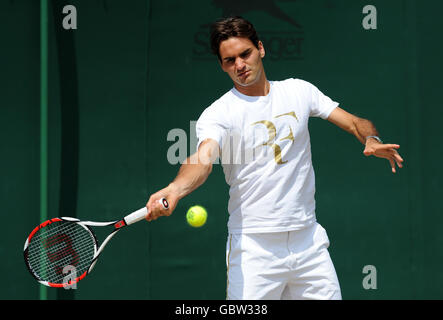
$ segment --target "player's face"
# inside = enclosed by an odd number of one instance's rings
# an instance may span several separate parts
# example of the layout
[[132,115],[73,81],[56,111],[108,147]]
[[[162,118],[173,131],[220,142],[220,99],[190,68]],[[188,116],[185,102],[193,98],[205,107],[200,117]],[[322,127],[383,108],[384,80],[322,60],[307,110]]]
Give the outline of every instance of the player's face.
[[263,69],[262,58],[264,57],[265,53],[262,43],[260,41],[258,50],[253,43],[248,38],[238,37],[232,37],[221,42],[219,48],[219,52],[221,59],[221,67],[231,78],[235,83],[243,87],[250,86],[263,79],[264,74]]

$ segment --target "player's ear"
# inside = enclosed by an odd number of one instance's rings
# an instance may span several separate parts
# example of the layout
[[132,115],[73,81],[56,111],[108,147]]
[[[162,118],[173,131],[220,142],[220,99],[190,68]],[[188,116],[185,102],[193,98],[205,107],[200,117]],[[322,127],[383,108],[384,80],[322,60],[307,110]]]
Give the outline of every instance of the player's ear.
[[265,54],[265,51],[262,41],[259,41],[258,44],[258,48],[260,55],[261,58],[264,58]]

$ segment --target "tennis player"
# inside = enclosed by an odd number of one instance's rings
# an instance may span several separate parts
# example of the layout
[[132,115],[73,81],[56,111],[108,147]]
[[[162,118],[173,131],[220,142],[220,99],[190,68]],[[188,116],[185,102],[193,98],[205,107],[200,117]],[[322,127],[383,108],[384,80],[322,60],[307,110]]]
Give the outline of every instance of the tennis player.
[[[265,49],[252,24],[241,17],[231,17],[215,22],[212,27],[210,41],[222,69],[233,80],[233,88],[204,110],[197,122],[196,129],[198,140],[197,152],[189,157],[181,167],[175,179],[165,188],[152,195],[147,204],[148,211],[147,220],[152,221],[163,215],[170,215],[177,205],[178,201],[203,184],[211,172],[214,160],[220,156],[226,180],[230,187],[228,234],[226,250],[227,272],[227,299],[342,299],[341,290],[334,266],[328,251],[329,241],[326,231],[316,220],[315,205],[315,182],[308,128],[309,117],[318,117],[325,119],[352,134],[364,145],[364,154],[387,159],[394,174],[397,166],[401,168],[403,160],[397,151],[399,144],[383,144],[378,133],[371,121],[354,116],[344,110],[312,84],[304,80],[292,78],[282,81],[268,81],[262,61],[265,56]],[[169,201],[170,209],[165,211],[158,204],[157,200],[163,197]]]

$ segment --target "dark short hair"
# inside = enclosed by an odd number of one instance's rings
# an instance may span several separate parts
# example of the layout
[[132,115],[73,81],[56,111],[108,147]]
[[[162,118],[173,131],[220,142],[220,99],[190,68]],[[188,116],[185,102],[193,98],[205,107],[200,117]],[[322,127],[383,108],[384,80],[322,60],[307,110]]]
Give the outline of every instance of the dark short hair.
[[221,42],[228,39],[232,37],[242,37],[247,38],[254,44],[257,49],[259,48],[259,39],[256,31],[251,23],[245,19],[239,16],[232,16],[234,17],[223,18],[218,20],[211,25],[210,34],[210,43],[213,54],[217,55],[221,62],[221,58],[219,52],[219,47]]

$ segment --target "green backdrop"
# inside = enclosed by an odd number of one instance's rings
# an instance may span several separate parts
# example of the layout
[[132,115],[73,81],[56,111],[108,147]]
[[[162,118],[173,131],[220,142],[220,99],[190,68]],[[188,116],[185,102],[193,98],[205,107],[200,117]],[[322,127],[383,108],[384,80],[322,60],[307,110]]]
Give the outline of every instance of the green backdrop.
[[[437,197],[442,195],[440,158],[443,154],[438,130],[443,113],[440,104],[443,45],[440,40],[443,27],[441,1],[375,0],[370,3],[377,8],[377,30],[366,30],[362,27],[364,0],[235,1],[109,0],[49,1],[48,16],[49,63],[48,74],[48,217],[74,215],[82,219],[108,222],[145,205],[150,194],[167,185],[176,175],[180,164],[168,164],[167,153],[174,141],[168,141],[168,132],[179,127],[186,132],[189,152],[195,149],[192,124],[204,109],[233,85],[208,50],[208,24],[223,15],[234,13],[243,15],[255,24],[267,52],[264,62],[268,79],[302,78],[314,84],[348,111],[374,121],[384,141],[400,144],[405,167],[393,176],[387,161],[364,157],[362,145],[352,136],[321,119],[310,120],[313,160],[316,173],[317,220],[326,228],[331,241],[330,252],[338,274],[344,299],[442,299],[440,265],[443,261],[441,224],[443,208]],[[224,299],[226,284],[225,252],[228,191],[220,166],[216,165],[206,184],[181,201],[171,217],[134,225],[118,234],[104,252],[93,273],[73,291],[47,289],[47,298],[55,299]],[[13,0],[0,2],[0,31],[3,41],[0,57],[2,62],[0,117],[1,139],[1,206],[4,228],[0,234],[1,273],[4,277],[0,291],[0,299],[40,299],[39,286],[26,271],[22,254],[25,238],[40,219],[40,3],[33,0]],[[184,222],[186,209],[195,203],[205,206],[210,214],[204,228],[193,229]],[[77,30],[62,29],[63,9],[69,3],[77,8]],[[374,265],[377,271],[377,289],[363,289],[365,265]]]

